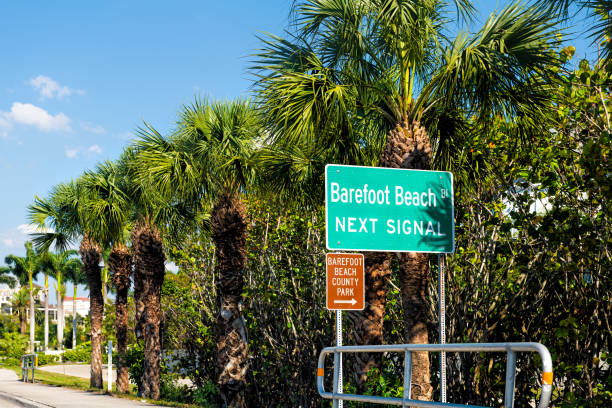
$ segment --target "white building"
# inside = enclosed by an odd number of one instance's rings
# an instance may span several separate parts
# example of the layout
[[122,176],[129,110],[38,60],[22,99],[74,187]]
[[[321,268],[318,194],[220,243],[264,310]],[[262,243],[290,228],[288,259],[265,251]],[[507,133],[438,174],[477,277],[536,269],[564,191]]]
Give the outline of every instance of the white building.
[[2,284],[0,287],[0,311],[6,313],[12,313],[11,306],[11,301],[14,294],[18,291],[18,287],[11,289],[7,284]]
[[[86,297],[76,297],[76,311],[77,315],[84,317],[89,314],[90,304],[90,299]],[[64,315],[67,316],[69,315],[72,316],[73,310],[73,304],[75,301],[73,297],[64,296]]]

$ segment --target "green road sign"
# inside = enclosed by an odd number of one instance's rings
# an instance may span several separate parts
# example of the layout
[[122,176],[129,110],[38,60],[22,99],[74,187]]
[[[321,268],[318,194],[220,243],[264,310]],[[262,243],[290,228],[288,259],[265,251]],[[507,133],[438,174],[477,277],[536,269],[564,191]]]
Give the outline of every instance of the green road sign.
[[326,169],[326,243],[329,250],[339,250],[449,253],[454,252],[454,226],[453,181],[451,172],[412,170],[327,164]]

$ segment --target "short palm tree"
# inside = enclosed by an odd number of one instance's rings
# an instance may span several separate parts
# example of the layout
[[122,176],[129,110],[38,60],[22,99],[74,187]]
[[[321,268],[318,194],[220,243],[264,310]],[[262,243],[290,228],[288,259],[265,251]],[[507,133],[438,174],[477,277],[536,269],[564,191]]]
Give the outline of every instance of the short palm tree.
[[[285,180],[287,175],[300,174],[300,168],[309,168],[315,180],[322,180],[323,163],[313,160],[294,161],[292,152],[303,153],[305,157],[321,157],[334,163],[365,164],[374,156],[374,163],[387,167],[410,169],[442,169],[454,171],[456,180],[466,182],[475,175],[463,142],[475,128],[486,129],[493,117],[500,116],[509,121],[518,119],[531,125],[522,130],[537,128],[537,117],[547,105],[546,78],[557,64],[557,57],[551,48],[556,45],[556,15],[550,8],[513,3],[487,19],[483,27],[472,36],[462,32],[452,41],[445,36],[445,23],[453,20],[446,2],[431,0],[365,0],[361,1],[309,0],[295,5],[295,32],[286,38],[271,36],[264,39],[264,47],[256,56],[257,92],[272,144],[266,157],[273,157],[268,172]],[[429,270],[428,254],[404,253],[399,255],[406,341],[413,343],[428,343],[425,292]],[[366,254],[367,308],[355,318],[355,337],[366,344],[381,343],[390,255]],[[430,400],[432,393],[429,377],[429,361],[426,353],[414,353],[412,398]],[[364,385],[369,368],[378,365],[374,356],[361,356],[357,364],[358,382]],[[454,5],[461,16],[469,18],[473,10],[470,0],[455,0]],[[285,155],[293,161],[284,175],[278,171]],[[276,184],[291,187],[292,183],[283,181]]]
[[64,281],[69,273],[75,273],[72,271],[79,270],[82,266],[80,260],[75,257],[78,251],[72,250],[68,250],[55,253],[49,252],[42,253],[41,258],[41,266],[45,273],[53,277],[56,281],[55,287],[57,296],[57,331],[58,349],[63,350],[64,332],[64,298],[66,291],[66,286]]
[[81,263],[80,268],[76,268],[68,270],[65,276],[66,281],[73,283],[73,299],[72,322],[73,320],[72,329],[72,349],[76,348],[77,340],[76,336],[77,328],[77,316],[76,307],[77,293],[78,285],[87,285],[87,279]]
[[[255,143],[261,136],[259,116],[248,101],[241,101],[209,103],[198,99],[193,104],[182,109],[176,133],[172,138],[164,138],[152,129],[144,133],[138,144],[140,150],[141,178],[152,184],[156,190],[166,197],[188,205],[194,214],[202,213],[209,203],[214,203],[211,213],[212,236],[216,249],[218,281],[217,294],[219,313],[217,321],[217,380],[224,407],[246,407],[246,375],[248,367],[248,347],[245,324],[241,310],[244,279],[243,275],[246,262],[246,248],[247,226],[246,212],[241,195],[250,190],[253,174],[249,162]],[[204,229],[202,223],[196,228]]]
[[[116,317],[115,326],[119,356],[117,360],[117,391],[124,393],[129,391],[129,383],[128,368],[125,362],[125,354],[127,350],[128,319],[127,310],[127,301],[132,265],[132,255],[126,244],[126,229],[128,220],[129,200],[124,190],[123,178],[116,163],[107,161],[98,165],[95,171],[88,171],[83,177],[83,185],[87,198],[88,211],[95,219],[92,229],[95,233],[94,237],[106,247],[108,255],[105,259],[104,273],[112,272],[112,281],[117,289],[116,302]],[[102,281],[105,289],[105,277]],[[103,292],[105,298],[106,288]]]
[[30,303],[29,300],[29,292],[27,286],[22,286],[18,291],[13,294],[11,301],[11,306],[14,311],[16,311],[19,317],[20,325],[20,333],[25,336],[27,328],[27,309]]
[[64,183],[60,183],[52,189],[49,199],[36,198],[33,204],[29,206],[29,215],[31,222],[40,227],[50,229],[45,232],[34,234],[34,241],[39,248],[47,250],[53,245],[60,251],[68,249],[70,243],[80,238],[79,252],[90,290],[91,344],[92,348],[91,359],[90,386],[94,388],[102,388],[102,349],[101,344],[103,308],[101,274],[100,266],[101,256],[101,247],[92,235],[92,227],[94,219],[88,211],[87,198],[84,192],[81,180]]
[[31,242],[25,242],[26,257],[21,257],[10,254],[5,258],[5,262],[13,275],[23,284],[27,281],[29,288],[30,335],[29,343],[30,351],[34,353],[35,329],[34,289],[33,280],[41,270],[41,262],[40,255],[34,250]]
[[[160,330],[161,312],[161,290],[165,275],[165,263],[164,244],[161,232],[171,224],[174,210],[170,202],[162,199],[160,195],[138,176],[139,171],[138,146],[126,149],[117,164],[123,182],[122,187],[129,200],[129,210],[131,230],[132,253],[134,269],[134,295],[136,306],[136,334],[138,339],[144,340],[144,352],[143,375],[138,384],[139,394],[154,399],[160,399],[160,378],[161,348]],[[118,288],[129,285],[129,277],[117,277]],[[126,261],[119,258],[117,252],[116,264],[118,268]]]

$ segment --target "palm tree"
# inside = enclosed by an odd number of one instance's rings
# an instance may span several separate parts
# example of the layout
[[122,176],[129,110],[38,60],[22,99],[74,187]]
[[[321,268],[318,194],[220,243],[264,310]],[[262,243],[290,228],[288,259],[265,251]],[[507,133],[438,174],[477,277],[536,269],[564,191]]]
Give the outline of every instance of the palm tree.
[[90,384],[91,388],[102,388],[102,349],[101,344],[103,308],[101,274],[100,266],[101,256],[101,248],[97,241],[91,236],[93,224],[95,220],[94,216],[88,212],[87,197],[84,193],[81,179],[67,183],[60,183],[52,189],[49,199],[35,198],[35,202],[29,206],[30,220],[41,228],[50,227],[51,231],[34,234],[34,241],[39,248],[46,250],[53,244],[57,250],[66,250],[71,242],[81,238],[79,250],[90,291],[91,343],[91,361]]
[[[87,171],[83,178],[83,183],[88,199],[88,212],[94,216],[95,221],[91,228],[96,232],[95,238],[110,250],[103,251],[108,254],[105,260],[104,275],[109,269],[112,273],[112,280],[117,289],[116,304],[116,319],[115,324],[119,356],[117,360],[117,391],[124,393],[129,391],[129,381],[128,368],[125,362],[125,354],[127,350],[128,319],[127,310],[127,301],[132,265],[132,257],[130,251],[126,245],[126,229],[128,220],[129,200],[123,189],[126,185],[122,180],[123,176],[115,163],[107,161],[98,165],[95,171]],[[105,277],[102,281],[105,289]],[[106,294],[106,288],[102,293]]]
[[[252,170],[248,162],[255,142],[260,135],[259,119],[250,102],[244,101],[210,103],[197,99],[193,104],[182,109],[176,133],[172,138],[164,138],[152,128],[147,128],[138,142],[140,166],[140,178],[150,183],[164,196],[187,204],[195,214],[202,213],[208,202],[214,202],[210,219],[216,250],[218,280],[217,287],[217,304],[219,311],[217,322],[217,380],[224,407],[246,407],[246,375],[248,367],[248,347],[245,324],[241,310],[244,267],[246,263],[246,240],[247,228],[246,211],[241,197],[251,186]],[[201,231],[205,227],[201,223],[197,226]]]
[[64,298],[66,291],[66,286],[64,281],[69,273],[74,273],[75,270],[81,269],[82,265],[79,259],[75,258],[77,251],[73,250],[69,250],[56,253],[48,252],[41,254],[41,266],[47,274],[51,275],[56,281],[55,287],[57,296],[57,330],[58,350],[63,350],[64,332]]
[[41,270],[40,257],[38,253],[33,248],[31,242],[25,242],[26,257],[21,257],[10,254],[5,258],[5,262],[8,266],[12,274],[25,284],[26,276],[29,287],[29,299],[30,321],[30,351],[34,353],[35,329],[35,319],[34,296],[34,291],[33,280]]
[[77,342],[76,336],[77,328],[77,315],[76,308],[77,290],[79,284],[87,284],[86,276],[83,271],[82,265],[79,266],[81,267],[68,270],[65,276],[65,279],[73,284],[73,306],[72,315],[73,319],[72,338],[72,348],[75,349]]
[[[527,6],[516,2],[488,18],[482,28],[472,36],[462,33],[452,40],[445,38],[444,21],[452,21],[446,2],[426,0],[367,0],[361,1],[309,0],[295,6],[295,32],[286,39],[272,35],[264,39],[264,47],[256,56],[257,88],[261,108],[268,123],[272,151],[277,151],[268,173],[277,176],[283,157],[297,151],[307,157],[322,157],[336,163],[362,164],[374,154],[382,166],[409,169],[442,169],[455,171],[455,179],[462,183],[474,178],[475,168],[463,146],[472,129],[486,127],[496,116],[530,125],[520,129],[523,135],[531,129],[537,129],[537,117],[547,105],[546,80],[558,60],[551,48],[556,45],[556,16],[549,7]],[[429,256],[418,253],[403,253],[399,256],[404,313],[404,334],[409,343],[428,343],[425,292],[429,270]],[[367,308],[355,318],[355,337],[363,343],[381,343],[390,257],[386,254],[366,255]],[[414,353],[412,398],[430,400],[432,392],[429,377],[429,361],[426,353]],[[363,386],[368,370],[378,364],[374,357],[364,356],[357,364],[358,382]],[[473,9],[469,0],[455,0],[456,9],[464,19],[470,19]],[[282,179],[301,173],[300,167],[292,163]],[[306,167],[322,175],[323,166],[313,159]],[[290,186],[291,182],[283,181],[276,184]]]
[[18,291],[13,294],[11,301],[11,305],[12,309],[16,311],[19,316],[20,326],[20,333],[25,336],[27,328],[27,309],[29,306],[29,296],[28,287],[22,286]]
[[[161,289],[165,274],[165,257],[161,232],[171,221],[166,217],[173,211],[168,202],[160,199],[160,195],[148,185],[137,180],[138,165],[136,148],[127,148],[119,159],[118,169],[122,182],[122,190],[129,199],[130,222],[134,224],[131,231],[134,271],[134,285],[136,309],[136,337],[144,340],[144,354],[145,354],[143,375],[138,385],[139,393],[153,399],[160,399],[160,373],[161,351],[160,325],[161,313]],[[118,289],[129,284],[129,275],[119,272],[125,276],[117,276]],[[122,249],[121,253],[116,254],[116,268],[122,268],[126,251]]]
[[10,276],[11,272],[11,269],[5,266],[0,266],[0,284],[7,284],[10,288],[14,288],[17,282],[17,280],[12,276]]

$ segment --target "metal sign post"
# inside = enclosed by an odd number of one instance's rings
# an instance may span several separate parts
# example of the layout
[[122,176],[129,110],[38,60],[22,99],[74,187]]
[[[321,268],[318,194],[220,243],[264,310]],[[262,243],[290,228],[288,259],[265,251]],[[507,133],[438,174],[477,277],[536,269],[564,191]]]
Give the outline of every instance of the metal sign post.
[[[343,386],[342,363],[342,353],[334,353],[334,393],[339,394],[343,393]],[[336,336],[337,346],[340,347],[342,346],[342,310],[336,310]],[[333,400],[333,408],[343,408],[343,400]]]
[[[445,337],[445,290],[444,259],[444,254],[438,254],[438,284],[439,306],[439,341],[441,345],[446,344]],[[441,402],[446,402],[446,352],[441,350],[440,355],[440,398]]]

